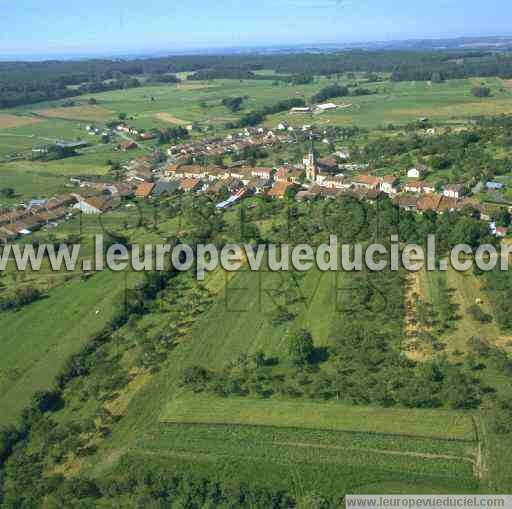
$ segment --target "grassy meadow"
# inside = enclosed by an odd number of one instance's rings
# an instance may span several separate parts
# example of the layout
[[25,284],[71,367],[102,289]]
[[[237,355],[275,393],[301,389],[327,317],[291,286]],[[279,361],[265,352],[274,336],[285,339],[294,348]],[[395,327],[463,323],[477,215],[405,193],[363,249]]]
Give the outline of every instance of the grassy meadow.
[[1,312],[0,318],[0,421],[2,425],[16,423],[21,411],[27,407],[34,392],[50,389],[55,378],[60,372],[66,360],[73,354],[78,352],[83,345],[104,329],[123,302],[124,274],[103,271],[87,281],[73,280],[57,286],[44,298],[16,312]]

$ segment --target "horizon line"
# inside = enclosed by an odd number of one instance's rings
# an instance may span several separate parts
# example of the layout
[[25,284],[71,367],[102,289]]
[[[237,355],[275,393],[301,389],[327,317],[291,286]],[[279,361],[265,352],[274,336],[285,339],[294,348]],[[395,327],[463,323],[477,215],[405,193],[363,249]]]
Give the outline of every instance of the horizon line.
[[[52,60],[60,60],[64,61],[73,60],[102,59],[130,59],[161,58],[186,55],[222,55],[240,52],[257,53],[262,53],[274,50],[283,51],[297,49],[320,49],[324,47],[330,47],[341,50],[360,49],[367,49],[371,45],[386,45],[442,41],[446,42],[464,40],[472,40],[485,46],[485,41],[492,40],[500,40],[512,43],[512,35],[501,35],[460,35],[448,37],[426,36],[416,38],[367,40],[363,41],[287,43],[272,43],[263,45],[255,44],[233,45],[218,45],[191,47],[184,46],[174,49],[142,49],[122,50],[106,52],[102,51],[77,51],[73,50],[60,52],[14,52],[0,54],[0,62],[23,62],[27,61],[40,62]],[[450,48],[429,48],[430,52]]]

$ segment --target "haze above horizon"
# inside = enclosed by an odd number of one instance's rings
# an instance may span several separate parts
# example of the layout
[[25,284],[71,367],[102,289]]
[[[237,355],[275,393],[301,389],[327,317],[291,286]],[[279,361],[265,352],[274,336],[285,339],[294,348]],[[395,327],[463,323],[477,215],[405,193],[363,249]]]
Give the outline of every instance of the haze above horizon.
[[246,3],[233,0],[220,0],[214,4],[205,0],[177,0],[172,5],[161,0],[154,0],[150,6],[133,0],[102,2],[95,0],[76,5],[60,0],[52,0],[43,3],[32,0],[19,4],[0,0],[0,58],[81,55],[112,55],[169,51],[185,51],[235,47],[266,47],[283,45],[363,42],[434,38],[472,37],[509,35],[512,16],[512,4],[507,0],[491,0],[484,5],[476,0],[436,0],[420,5],[404,0],[282,0],[276,3],[265,0],[255,3]]

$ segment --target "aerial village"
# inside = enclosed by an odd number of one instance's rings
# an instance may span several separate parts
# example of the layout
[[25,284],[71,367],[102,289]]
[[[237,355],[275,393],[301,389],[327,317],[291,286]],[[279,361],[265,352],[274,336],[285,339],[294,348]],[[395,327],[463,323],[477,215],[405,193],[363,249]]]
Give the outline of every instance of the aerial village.
[[[498,237],[506,237],[509,233],[506,227],[497,226],[493,219],[499,211],[498,206],[480,202],[472,197],[472,190],[463,184],[448,184],[439,189],[424,179],[429,170],[427,166],[418,164],[408,170],[407,176],[371,171],[368,164],[353,161],[348,147],[340,147],[326,157],[315,157],[314,143],[332,143],[321,130],[306,124],[300,130],[301,137],[285,122],[280,122],[274,130],[261,127],[249,127],[221,138],[207,138],[169,147],[161,161],[156,163],[152,156],[138,156],[122,167],[122,175],[108,182],[71,177],[67,186],[69,192],[46,199],[35,199],[8,210],[0,210],[0,244],[7,243],[41,229],[51,229],[78,214],[102,214],[117,208],[127,200],[155,200],[173,193],[207,193],[214,198],[221,190],[228,191],[229,197],[217,203],[217,210],[229,209],[245,197],[258,195],[270,200],[292,199],[300,202],[317,199],[331,199],[341,195],[348,195],[371,202],[387,197],[400,209],[419,213],[434,212],[439,214],[468,208],[482,220],[488,222],[491,233]],[[294,161],[271,167],[250,165],[247,161],[240,160],[224,165],[194,163],[196,159],[228,156],[251,147],[274,149],[298,142],[308,140],[310,148],[301,161]],[[116,150],[125,153],[138,148],[141,141],[151,140],[154,135],[150,132],[140,132],[121,121],[113,130],[103,131],[91,126],[85,128],[91,135],[119,137]],[[491,181],[478,185],[490,191],[500,191],[505,184]],[[82,148],[85,143],[62,143],[58,148],[74,150]],[[507,206],[508,212],[512,212],[512,206]]]

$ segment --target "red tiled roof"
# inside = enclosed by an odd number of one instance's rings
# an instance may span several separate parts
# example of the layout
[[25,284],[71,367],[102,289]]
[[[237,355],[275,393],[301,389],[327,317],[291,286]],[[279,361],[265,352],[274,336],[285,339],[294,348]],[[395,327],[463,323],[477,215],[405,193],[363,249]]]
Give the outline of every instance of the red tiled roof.
[[154,188],[155,184],[147,182],[142,182],[137,188],[135,192],[135,196],[139,198],[145,198],[149,197],[152,192]]

